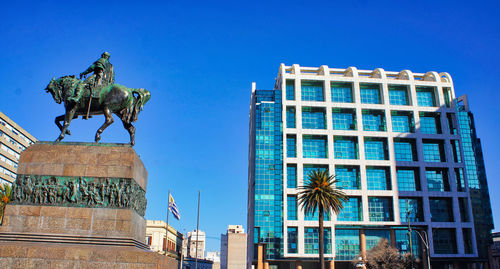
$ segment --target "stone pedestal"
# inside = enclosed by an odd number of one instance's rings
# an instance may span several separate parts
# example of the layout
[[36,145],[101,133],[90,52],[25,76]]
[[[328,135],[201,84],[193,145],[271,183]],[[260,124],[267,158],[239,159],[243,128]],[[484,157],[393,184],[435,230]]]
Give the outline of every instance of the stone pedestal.
[[[145,220],[147,172],[140,158],[130,146],[119,144],[67,143],[40,142],[26,149],[21,155],[12,201],[6,208],[3,224],[0,228],[0,268],[41,268],[37,265],[52,265],[64,268],[94,268],[92,262],[97,261],[105,265],[103,268],[116,268],[115,264],[135,263],[142,268],[167,268],[166,264],[172,263],[169,258],[150,251],[145,243]],[[129,255],[136,258],[126,259]],[[3,251],[4,247],[10,250]]]

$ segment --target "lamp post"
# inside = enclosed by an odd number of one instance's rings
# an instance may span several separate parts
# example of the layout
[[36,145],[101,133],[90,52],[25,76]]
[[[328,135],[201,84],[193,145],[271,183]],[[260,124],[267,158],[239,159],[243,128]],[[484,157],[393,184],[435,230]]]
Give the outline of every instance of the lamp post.
[[430,260],[430,256],[429,241],[427,233],[424,229],[422,232],[423,232],[425,236],[425,240],[420,233],[420,232],[421,231],[416,231],[417,235],[419,236],[423,243],[426,249],[427,263],[427,268],[430,269],[431,269]]
[[413,255],[412,240],[412,235],[411,233],[412,231],[410,223],[410,218],[411,210],[409,204],[410,204],[409,200],[405,200],[407,201],[407,214],[408,232],[409,243],[411,259],[411,268],[414,269]]

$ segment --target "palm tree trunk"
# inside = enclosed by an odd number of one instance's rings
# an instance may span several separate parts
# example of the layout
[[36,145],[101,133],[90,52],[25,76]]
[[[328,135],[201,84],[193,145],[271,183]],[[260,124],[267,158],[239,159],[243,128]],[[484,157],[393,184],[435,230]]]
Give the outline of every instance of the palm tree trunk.
[[319,220],[319,249],[320,267],[321,269],[325,269],[324,254],[324,247],[323,249],[324,243],[324,232],[323,221],[324,215],[323,217],[324,211],[323,206],[320,204],[318,208]]

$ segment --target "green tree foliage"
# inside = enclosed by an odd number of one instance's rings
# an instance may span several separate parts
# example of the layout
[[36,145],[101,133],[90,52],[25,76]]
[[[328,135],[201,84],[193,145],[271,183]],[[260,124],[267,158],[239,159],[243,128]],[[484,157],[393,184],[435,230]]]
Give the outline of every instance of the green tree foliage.
[[12,186],[9,184],[0,184],[0,225],[1,225],[3,221],[3,217],[6,205],[11,201],[12,193]]

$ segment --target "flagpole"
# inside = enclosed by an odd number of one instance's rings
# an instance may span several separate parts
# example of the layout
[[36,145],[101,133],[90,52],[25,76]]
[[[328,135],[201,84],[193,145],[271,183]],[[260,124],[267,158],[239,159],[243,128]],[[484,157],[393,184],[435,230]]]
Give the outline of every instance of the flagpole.
[[195,260],[195,269],[197,269],[198,254],[198,250],[199,228],[199,219],[200,201],[200,191],[199,189],[198,202],[198,207],[197,220],[196,237],[196,241],[195,245],[196,249]]
[[168,256],[168,231],[169,221],[170,203],[170,189],[168,190],[167,207],[167,213],[166,230],[166,246],[165,255]]

